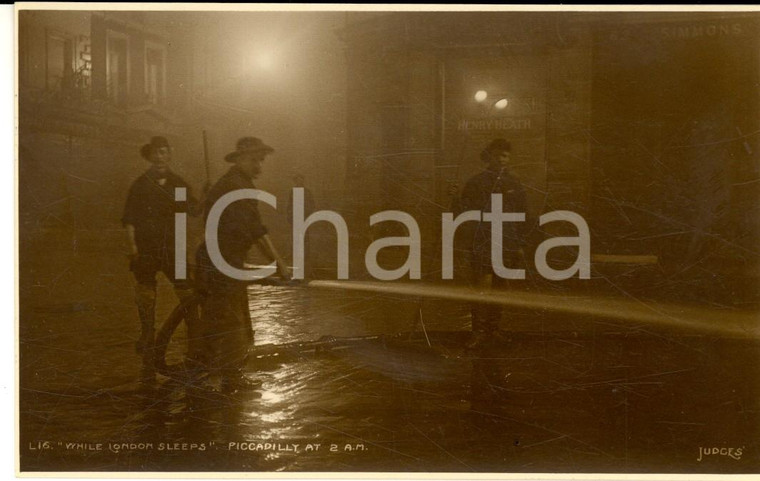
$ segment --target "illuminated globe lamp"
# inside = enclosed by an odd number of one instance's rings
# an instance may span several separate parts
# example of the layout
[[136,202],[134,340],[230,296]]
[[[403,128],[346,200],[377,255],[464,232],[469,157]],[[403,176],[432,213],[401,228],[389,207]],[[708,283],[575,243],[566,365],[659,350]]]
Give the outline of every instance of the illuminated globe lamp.
[[501,110],[505,109],[508,105],[508,100],[505,98],[503,98],[494,103],[494,107]]
[[488,96],[487,92],[483,90],[480,90],[476,92],[474,97],[476,101],[480,103],[484,102],[487,98]]
[[273,66],[273,59],[271,55],[266,53],[262,53],[256,58],[256,62],[259,67],[264,70],[271,70]]

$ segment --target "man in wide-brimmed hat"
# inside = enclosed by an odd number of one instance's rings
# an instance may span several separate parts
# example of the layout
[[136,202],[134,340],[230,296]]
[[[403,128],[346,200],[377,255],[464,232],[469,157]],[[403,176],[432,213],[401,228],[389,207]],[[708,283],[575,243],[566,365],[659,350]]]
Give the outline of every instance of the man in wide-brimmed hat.
[[[247,296],[246,284],[229,276],[213,263],[205,243],[198,249],[196,286],[204,295],[202,321],[212,360],[212,368],[219,371],[222,378],[221,390],[228,393],[256,387],[261,383],[243,376],[243,369],[248,347],[254,341]],[[272,243],[259,213],[257,200],[246,198],[227,205],[218,221],[217,238],[219,252],[226,263],[236,269],[243,269],[248,251],[255,245],[267,257],[276,262],[279,274],[284,278],[289,277],[286,265]],[[207,221],[211,209],[222,196],[241,189],[256,189],[252,181],[261,174],[264,158],[275,150],[256,137],[244,137],[237,142],[236,150],[226,155],[224,160],[233,164],[228,171],[209,190],[205,203],[205,214]]]
[[[511,143],[503,138],[498,138],[491,141],[480,154],[481,161],[485,164],[485,169],[468,180],[461,195],[460,206],[462,211],[472,211],[491,212],[491,194],[502,194],[502,212],[519,213],[526,213],[526,194],[520,181],[508,172],[511,155]],[[491,226],[490,222],[480,221],[472,232],[470,238],[470,258],[473,284],[481,288],[500,288],[506,286],[506,280],[495,274],[492,264],[492,251]],[[468,344],[470,348],[478,347],[489,341],[496,339],[502,312],[500,306],[474,303],[472,307],[472,337]],[[501,249],[504,268],[516,269],[523,262],[526,237],[526,222],[503,222],[502,227]]]
[[[161,271],[173,284],[177,295],[181,300],[192,294],[188,281],[175,278],[175,213],[184,211],[193,214],[199,213],[199,205],[190,192],[187,182],[169,168],[172,156],[171,147],[165,137],[156,136],[140,148],[140,155],[151,164],[150,168],[133,182],[130,188],[123,215],[122,222],[128,232],[130,266],[136,281],[136,301],[141,327],[141,334],[135,348],[142,356],[143,364],[140,381],[149,385],[155,381],[154,359],[156,287],[156,276]],[[186,200],[182,202],[175,201],[175,191],[178,187],[186,189]]]

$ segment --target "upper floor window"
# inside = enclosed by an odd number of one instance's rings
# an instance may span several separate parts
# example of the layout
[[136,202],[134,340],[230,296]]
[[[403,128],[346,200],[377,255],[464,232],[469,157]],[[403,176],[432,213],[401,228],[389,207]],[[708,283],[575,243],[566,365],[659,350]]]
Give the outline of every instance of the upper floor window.
[[122,105],[126,102],[129,91],[129,40],[127,35],[112,31],[108,31],[107,40],[107,57],[106,70],[108,98],[117,105]]
[[162,104],[165,102],[166,82],[166,48],[162,45],[151,42],[146,42],[145,51],[145,91],[148,102],[155,104]]
[[73,55],[73,44],[71,39],[67,34],[50,29],[46,29],[45,58],[45,87],[47,90],[60,91],[70,86],[66,84],[70,81],[72,75]]
[[75,38],[74,59],[74,76],[72,84],[77,89],[81,91],[88,90],[90,86],[92,66],[90,37],[84,35],[80,35]]

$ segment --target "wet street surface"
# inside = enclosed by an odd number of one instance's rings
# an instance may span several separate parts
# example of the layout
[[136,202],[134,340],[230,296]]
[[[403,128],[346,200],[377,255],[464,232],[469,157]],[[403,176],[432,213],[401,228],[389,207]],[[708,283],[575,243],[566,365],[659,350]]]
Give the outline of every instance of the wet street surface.
[[[82,272],[96,272],[107,259],[87,254],[72,260],[39,257],[39,265],[28,263],[22,277],[20,339],[20,450],[22,471],[212,471],[551,472],[647,472],[752,473],[760,467],[758,342],[626,323],[553,315],[538,311],[505,312],[502,336],[483,348],[465,350],[469,326],[468,306],[461,303],[294,287],[250,286],[249,298],[256,339],[247,374],[264,382],[259,390],[231,395],[189,388],[181,382],[162,377],[160,389],[145,392],[136,382],[140,363],[133,346],[139,331],[128,278],[122,271],[84,282]],[[161,283],[159,318],[164,318],[173,306],[171,287]],[[184,326],[176,334],[167,355],[174,363],[182,358]],[[309,344],[327,335],[335,336],[335,342]],[[271,346],[297,342],[286,349]]]

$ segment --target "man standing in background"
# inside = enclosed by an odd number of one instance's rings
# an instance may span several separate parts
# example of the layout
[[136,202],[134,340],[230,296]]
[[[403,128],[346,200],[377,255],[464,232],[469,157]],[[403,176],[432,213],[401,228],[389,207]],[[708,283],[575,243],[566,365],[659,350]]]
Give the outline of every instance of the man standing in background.
[[[522,184],[507,171],[511,153],[511,144],[504,139],[498,138],[490,142],[481,153],[480,158],[486,165],[485,170],[469,179],[462,193],[461,200],[461,211],[474,210],[484,212],[491,212],[491,194],[502,194],[502,212],[526,213],[526,195]],[[470,256],[473,284],[480,288],[503,288],[508,282],[496,274],[492,266],[491,245],[491,226],[489,222],[480,221],[474,231],[470,239]],[[479,347],[497,333],[502,310],[497,304],[472,304],[472,337],[468,344],[469,348]],[[526,240],[526,222],[505,222],[503,226],[501,244],[503,255],[504,267],[514,269],[524,262],[524,248]]]

